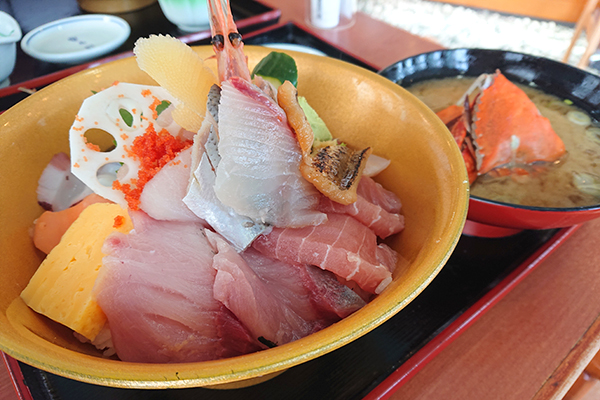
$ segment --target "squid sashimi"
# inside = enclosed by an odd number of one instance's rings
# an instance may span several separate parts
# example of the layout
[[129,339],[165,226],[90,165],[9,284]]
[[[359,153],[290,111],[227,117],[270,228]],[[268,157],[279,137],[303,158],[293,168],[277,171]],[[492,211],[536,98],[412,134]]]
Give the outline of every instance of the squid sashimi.
[[299,265],[316,265],[322,269],[330,271],[348,281],[352,280],[369,293],[379,294],[392,280],[391,273],[395,265],[390,248],[384,244],[377,245],[377,237],[370,229],[350,216],[339,214],[329,214],[327,222],[317,226],[298,228],[275,228],[267,235],[261,235],[253,242],[253,247],[266,255],[288,263]]
[[140,212],[132,212],[134,229],[130,234],[111,235],[104,243],[103,252],[107,254],[94,289],[97,301],[107,317],[111,330],[114,347],[120,359],[125,361],[158,363],[167,362],[185,362],[218,359],[248,353],[260,349],[259,344],[250,337],[248,332],[229,310],[214,298],[212,289],[216,273],[212,266],[213,251],[206,238],[202,224],[181,222],[157,221]]
[[379,184],[369,177],[362,177],[357,190],[357,201],[348,205],[344,205],[331,200],[323,195],[319,205],[320,210],[327,213],[340,213],[350,215],[371,229],[375,234],[381,238],[385,238],[393,234],[400,232],[404,227],[404,216],[400,214],[401,204],[395,195],[385,189]]
[[285,113],[274,101],[249,82],[239,78],[232,78],[222,84],[221,100],[219,108],[219,153],[221,158],[217,171],[214,189],[217,196],[224,204],[233,208],[237,213],[247,216],[256,221],[280,227],[298,227],[318,224],[326,220],[326,215],[316,210],[319,200],[319,192],[301,176],[299,169],[301,158],[300,149],[294,134],[288,126]]
[[163,220],[199,222],[205,222],[186,206],[183,200],[187,192],[192,167],[191,164],[191,153],[192,149],[189,148],[182,151],[172,160],[168,163],[150,180],[146,184],[140,198],[140,208],[154,219]]
[[217,272],[214,288],[214,296],[228,307],[248,328],[256,338],[268,345],[281,345],[301,338],[326,327],[362,307],[365,303],[360,297],[329,275],[309,274],[307,266],[295,266],[269,258],[251,248],[240,254],[216,234],[210,232],[206,233],[217,252],[213,265]]

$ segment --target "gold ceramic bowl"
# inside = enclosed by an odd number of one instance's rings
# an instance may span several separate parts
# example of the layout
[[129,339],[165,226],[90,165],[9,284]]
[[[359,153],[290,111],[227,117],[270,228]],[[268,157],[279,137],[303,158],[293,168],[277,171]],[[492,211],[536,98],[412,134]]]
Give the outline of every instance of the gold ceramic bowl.
[[[330,327],[295,342],[253,354],[217,361],[180,364],[138,364],[105,359],[92,346],[81,344],[68,329],[28,309],[19,296],[44,256],[34,248],[28,232],[33,222],[42,212],[36,201],[36,188],[41,172],[55,153],[68,150],[68,132],[83,99],[116,81],[153,84],[152,80],[138,68],[134,58],[123,59],[81,72],[39,91],[0,115],[0,222],[0,255],[0,349],[18,360],[58,375],[95,384],[118,387],[167,388],[223,385],[242,386],[255,383],[347,344],[377,327],[402,309],[420,293],[440,271],[458,241],[466,217],[468,194],[468,185],[464,164],[451,135],[433,112],[398,85],[371,72],[334,59],[300,53],[290,52],[297,61],[299,72],[298,90],[320,114],[335,135],[351,145],[362,148],[371,146],[376,154],[392,160],[391,165],[376,179],[400,197],[406,221],[406,229],[387,242],[402,255],[392,284],[380,295],[364,308]],[[247,45],[246,50],[251,68],[271,50]],[[204,58],[213,54],[212,47],[196,47],[196,51]]]

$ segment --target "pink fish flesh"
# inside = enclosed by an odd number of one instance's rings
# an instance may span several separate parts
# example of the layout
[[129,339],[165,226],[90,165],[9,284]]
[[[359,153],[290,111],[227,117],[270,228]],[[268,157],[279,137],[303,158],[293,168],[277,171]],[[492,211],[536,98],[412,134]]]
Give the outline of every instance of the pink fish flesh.
[[252,248],[239,255],[232,247],[216,234],[207,231],[207,236],[217,252],[213,265],[217,272],[214,288],[214,296],[228,307],[248,328],[256,338],[269,345],[281,345],[301,338],[328,326],[362,307],[365,303],[359,296],[337,281],[335,277],[328,273],[309,266],[296,266],[269,258]]
[[238,78],[233,78],[222,83],[218,125],[219,139],[218,147],[221,158],[217,171],[214,188],[216,195],[222,203],[234,209],[237,213],[249,217],[255,221],[281,227],[297,227],[318,224],[326,220],[326,215],[316,210],[320,195],[316,189],[302,177],[299,171],[301,156],[300,149],[294,134],[288,126],[285,113],[275,102],[250,83]]
[[357,189],[357,194],[371,203],[381,207],[381,208],[390,213],[399,213],[401,210],[401,201],[394,193],[386,189],[380,184],[371,178],[369,177],[363,176]]
[[393,234],[400,232],[404,227],[404,216],[399,213],[401,205],[395,194],[385,189],[379,184],[368,177],[362,177],[357,190],[358,197],[356,202],[348,205],[343,205],[333,201],[322,195],[318,210],[328,213],[340,213],[352,216],[371,229],[375,234],[381,238],[385,238]]
[[67,154],[62,152],[54,155],[42,173],[38,182],[37,193],[38,202],[43,209],[50,211],[61,211],[67,209],[94,192],[89,188],[74,175],[71,172],[70,158]]
[[393,263],[390,254],[394,254],[392,250],[384,244],[377,245],[377,237],[371,230],[351,216],[340,214],[328,214],[328,221],[320,225],[300,228],[274,228],[269,234],[260,236],[253,242],[253,247],[268,256],[289,263],[297,265],[316,265],[322,269],[330,271],[347,281],[352,280],[369,293],[379,294],[392,280],[391,273],[395,266],[395,257]]
[[105,313],[109,322],[114,345],[118,356],[122,361],[155,363],[200,361],[217,359],[249,353],[261,348],[235,316],[214,298],[212,290],[216,273],[212,266],[213,251],[206,238],[202,224],[183,222],[157,221],[140,212],[133,212],[132,217],[135,229],[129,234],[113,234],[104,242],[103,251],[106,255],[95,286],[94,292],[98,303]]
[[172,161],[168,163],[151,179],[145,185],[140,198],[140,208],[154,219],[161,220],[180,221],[199,222],[203,223],[204,221],[191,211],[183,201],[186,194],[188,185],[192,171],[191,160],[191,147],[180,152]]

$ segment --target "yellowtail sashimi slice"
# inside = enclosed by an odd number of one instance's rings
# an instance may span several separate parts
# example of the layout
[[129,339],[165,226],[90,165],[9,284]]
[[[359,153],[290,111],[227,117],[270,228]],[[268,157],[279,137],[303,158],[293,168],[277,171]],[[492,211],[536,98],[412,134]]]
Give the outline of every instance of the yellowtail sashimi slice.
[[173,117],[182,127],[196,133],[200,128],[206,109],[206,98],[211,86],[218,83],[216,76],[204,63],[202,59],[187,45],[172,36],[152,35],[150,37],[138,39],[135,44],[134,50],[137,60],[138,66],[147,73],[162,87],[183,103],[184,108],[190,111],[175,111]]

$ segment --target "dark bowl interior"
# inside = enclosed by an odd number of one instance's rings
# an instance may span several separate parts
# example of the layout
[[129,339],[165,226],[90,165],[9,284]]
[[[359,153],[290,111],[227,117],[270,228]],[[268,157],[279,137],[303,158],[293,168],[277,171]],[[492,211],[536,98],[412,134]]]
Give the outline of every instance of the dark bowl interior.
[[[541,57],[509,51],[484,49],[470,49],[462,48],[436,51],[417,55],[397,62],[380,71],[379,74],[406,88],[417,82],[428,80],[459,76],[478,76],[483,73],[492,73],[498,68],[509,80],[527,85],[533,84],[543,91],[563,99],[569,99],[577,106],[588,113],[594,120],[600,120],[600,77],[569,65]],[[600,217],[600,205],[571,208],[551,208],[523,206],[499,202],[471,196],[469,203],[468,219],[479,223],[510,228],[527,229],[546,229],[570,226]]]

